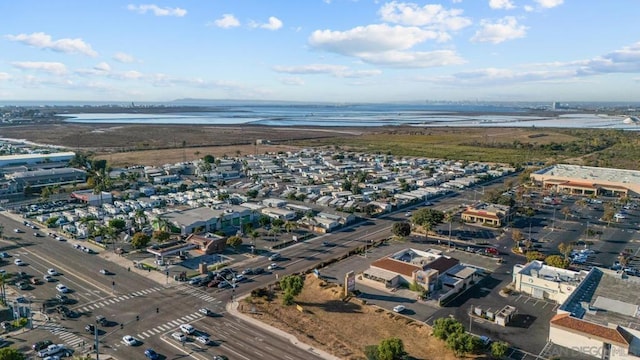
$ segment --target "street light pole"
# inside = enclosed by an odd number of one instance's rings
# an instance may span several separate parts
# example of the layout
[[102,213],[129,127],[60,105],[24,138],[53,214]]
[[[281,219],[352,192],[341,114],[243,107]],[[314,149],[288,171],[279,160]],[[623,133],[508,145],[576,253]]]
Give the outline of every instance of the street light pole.
[[99,350],[98,327],[98,322],[96,319],[96,324],[94,328],[94,334],[95,340],[94,338],[95,344],[96,360],[99,360]]

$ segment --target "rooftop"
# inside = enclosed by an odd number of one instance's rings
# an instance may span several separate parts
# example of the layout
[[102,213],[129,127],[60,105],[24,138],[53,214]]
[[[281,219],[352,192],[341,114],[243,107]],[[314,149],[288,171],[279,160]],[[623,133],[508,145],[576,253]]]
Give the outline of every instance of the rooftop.
[[536,171],[535,174],[567,178],[588,180],[590,182],[596,183],[601,182],[628,183],[640,185],[640,171],[632,170],[608,168],[595,167],[561,164],[553,166]]

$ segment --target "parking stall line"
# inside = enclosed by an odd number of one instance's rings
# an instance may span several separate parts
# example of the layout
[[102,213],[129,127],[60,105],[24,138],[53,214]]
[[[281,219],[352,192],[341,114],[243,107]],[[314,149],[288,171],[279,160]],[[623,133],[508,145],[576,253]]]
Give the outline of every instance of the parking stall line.
[[141,333],[138,333],[136,336],[136,338],[140,339],[144,339],[147,337]]

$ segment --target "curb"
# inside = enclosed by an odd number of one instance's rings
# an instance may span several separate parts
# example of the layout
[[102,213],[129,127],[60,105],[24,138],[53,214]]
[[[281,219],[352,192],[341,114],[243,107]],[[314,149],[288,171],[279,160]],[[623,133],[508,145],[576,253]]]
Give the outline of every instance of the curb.
[[252,317],[242,313],[237,310],[239,302],[248,297],[250,295],[244,295],[237,298],[233,301],[227,303],[225,307],[228,313],[233,316],[256,326],[273,334],[289,340],[289,342],[300,349],[307,351],[325,360],[339,360],[341,359],[323,350],[318,349],[299,341],[295,336],[284,331],[262,322]]

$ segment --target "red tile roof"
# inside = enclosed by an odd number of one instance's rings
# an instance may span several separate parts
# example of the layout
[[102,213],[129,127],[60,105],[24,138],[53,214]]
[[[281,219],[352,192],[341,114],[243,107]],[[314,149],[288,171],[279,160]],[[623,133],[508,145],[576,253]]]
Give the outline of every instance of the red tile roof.
[[563,328],[572,332],[598,338],[608,342],[617,344],[624,347],[628,347],[629,343],[617,328],[612,328],[572,317],[568,314],[556,314],[550,321],[551,326]]
[[411,277],[414,271],[418,270],[422,270],[422,267],[404,262],[396,260],[389,258],[383,258],[372,262],[371,266],[403,275]]

